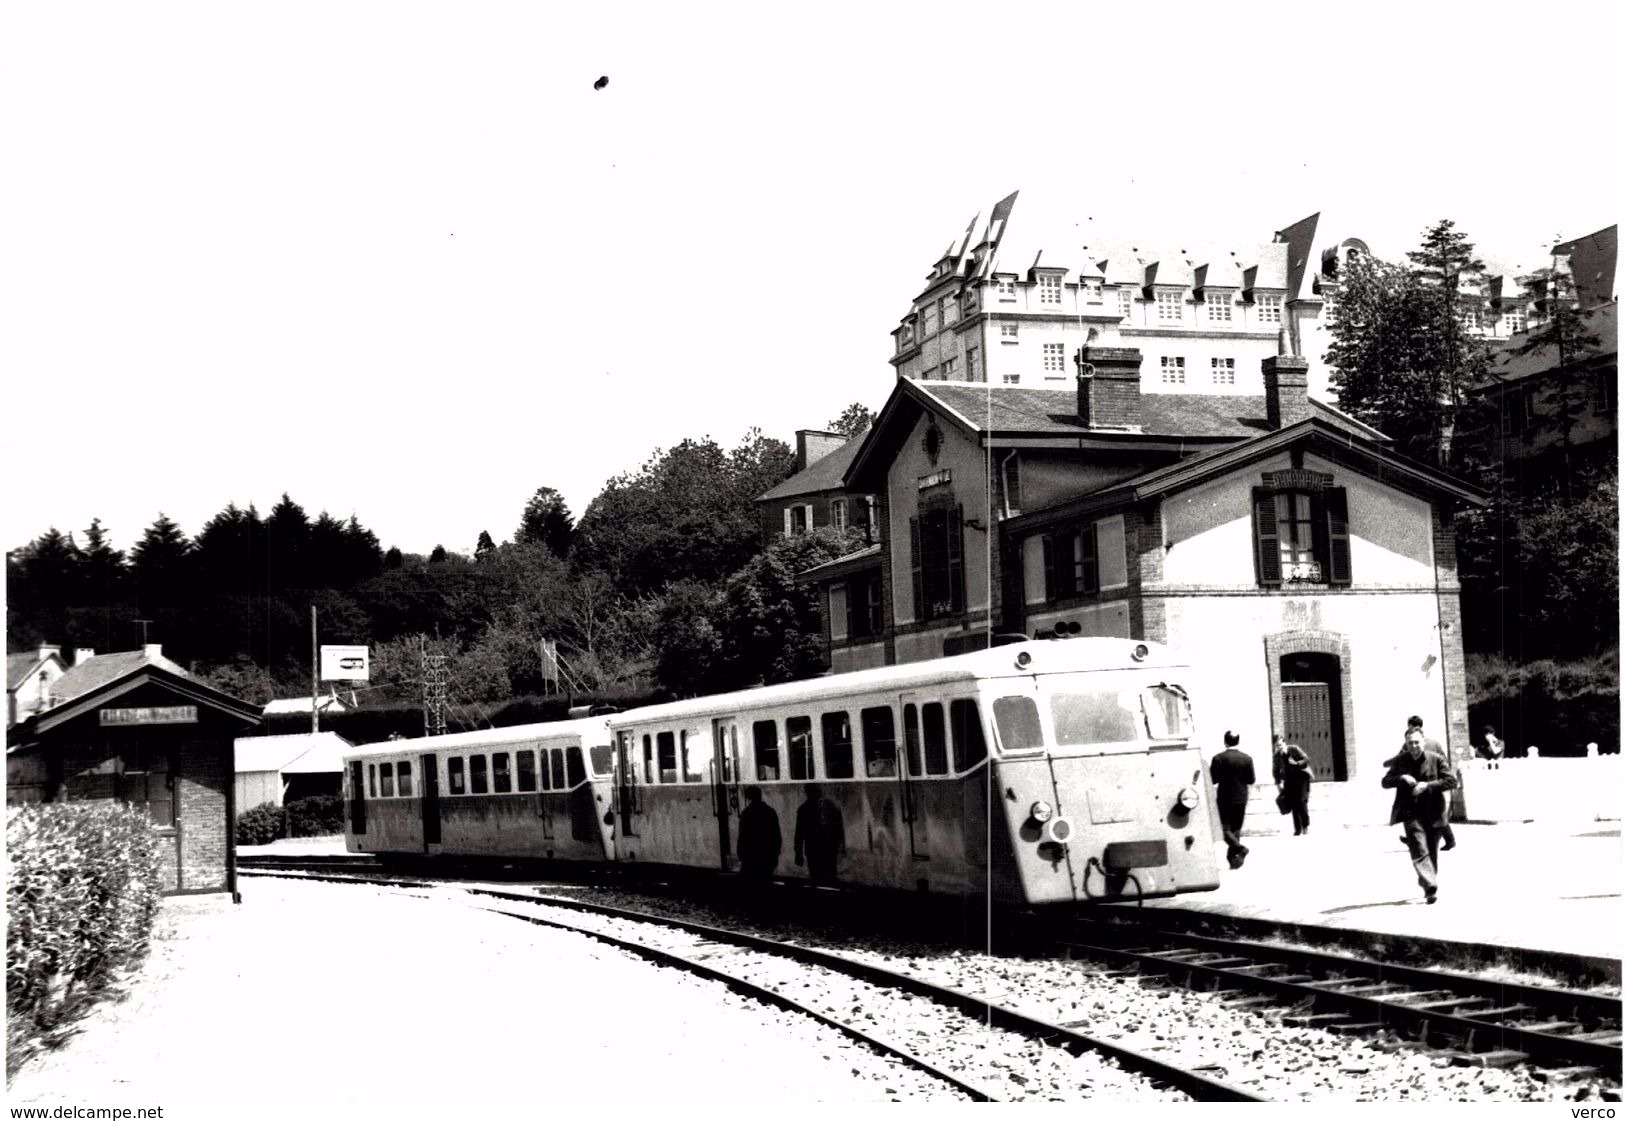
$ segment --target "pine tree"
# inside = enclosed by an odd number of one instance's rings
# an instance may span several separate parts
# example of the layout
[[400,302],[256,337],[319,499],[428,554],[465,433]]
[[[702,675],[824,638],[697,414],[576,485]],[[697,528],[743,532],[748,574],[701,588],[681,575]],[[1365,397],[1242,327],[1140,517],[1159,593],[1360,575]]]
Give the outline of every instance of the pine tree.
[[572,516],[561,494],[552,487],[540,487],[525,506],[515,538],[516,543],[544,545],[558,557],[562,558],[568,555],[575,529]]

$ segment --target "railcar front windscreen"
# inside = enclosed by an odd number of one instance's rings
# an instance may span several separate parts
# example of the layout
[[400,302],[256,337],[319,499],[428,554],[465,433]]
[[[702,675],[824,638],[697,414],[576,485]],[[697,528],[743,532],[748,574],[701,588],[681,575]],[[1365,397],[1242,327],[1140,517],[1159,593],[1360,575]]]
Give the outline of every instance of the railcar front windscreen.
[[1147,684],[1142,676],[1126,674],[1097,674],[1056,679],[1047,686],[1056,749],[1088,748],[1107,753],[1145,750],[1160,742],[1177,741],[1182,745],[1193,734],[1188,700],[1182,688],[1163,682]]

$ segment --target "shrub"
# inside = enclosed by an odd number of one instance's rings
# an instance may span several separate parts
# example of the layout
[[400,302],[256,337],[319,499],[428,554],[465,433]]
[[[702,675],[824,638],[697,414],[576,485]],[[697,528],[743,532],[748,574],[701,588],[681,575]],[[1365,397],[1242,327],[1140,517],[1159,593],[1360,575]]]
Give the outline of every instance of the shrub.
[[6,867],[7,891],[7,1025],[9,1074],[64,1022],[93,1004],[115,971],[137,964],[146,954],[161,893],[161,860],[148,815],[142,810],[111,803],[22,805],[8,809]]
[[241,845],[263,845],[279,839],[283,834],[283,813],[275,804],[267,802],[254,807],[242,813],[236,821],[236,844]]
[[289,837],[326,836],[344,832],[343,802],[337,795],[317,795],[290,802],[286,806]]

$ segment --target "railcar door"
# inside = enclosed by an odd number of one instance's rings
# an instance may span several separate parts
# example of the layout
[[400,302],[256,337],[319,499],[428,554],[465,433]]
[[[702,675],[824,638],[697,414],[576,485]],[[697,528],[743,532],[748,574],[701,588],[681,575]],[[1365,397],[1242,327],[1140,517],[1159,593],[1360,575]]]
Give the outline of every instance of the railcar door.
[[439,797],[437,757],[432,754],[421,754],[420,759],[421,772],[423,837],[425,852],[433,851],[432,846],[441,845],[441,825]]
[[364,771],[364,763],[355,760],[350,766],[350,816],[351,832],[358,837],[366,833],[366,817]]
[[541,792],[540,802],[541,808],[540,816],[543,840],[555,840],[555,811],[565,797],[564,765],[562,749],[542,747],[538,752],[538,767]]
[[624,837],[637,835],[635,818],[638,810],[637,799],[634,744],[634,733],[631,729],[617,732],[615,748],[616,752],[615,761],[617,792],[617,813],[618,835]]
[[724,870],[731,868],[733,821],[739,811],[738,733],[736,720],[731,719],[713,719],[714,748],[711,766],[713,809],[718,822],[719,866]]
[[900,787],[899,800],[902,820],[906,826],[912,860],[929,859],[923,849],[923,840],[917,828],[920,809],[919,801],[920,793],[916,780],[923,774],[921,746],[920,706],[916,694],[906,693],[899,696],[903,717],[904,743],[897,769]]

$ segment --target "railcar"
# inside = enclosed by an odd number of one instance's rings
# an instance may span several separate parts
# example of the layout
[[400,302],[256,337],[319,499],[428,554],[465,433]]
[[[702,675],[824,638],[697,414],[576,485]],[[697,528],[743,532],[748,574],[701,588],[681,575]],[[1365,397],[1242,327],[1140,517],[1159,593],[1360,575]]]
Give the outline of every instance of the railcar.
[[596,717],[401,740],[373,745],[345,756],[346,848],[352,852],[402,856],[506,857],[606,862],[613,858],[612,826],[605,821],[613,794],[611,744],[604,717]]
[[754,785],[777,814],[784,840],[779,874],[807,875],[792,855],[797,816],[812,782],[836,808],[844,844],[836,869],[842,882],[887,888],[982,896],[1004,904],[1054,904],[1164,896],[1218,887],[1220,827],[1186,692],[1192,669],[1160,645],[1123,639],[1076,638],[1025,642],[968,654],[636,709],[609,717],[614,749],[615,860],[727,870],[736,867],[741,788]]

